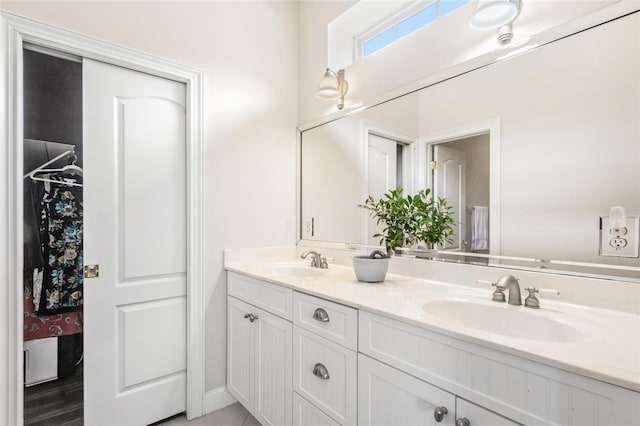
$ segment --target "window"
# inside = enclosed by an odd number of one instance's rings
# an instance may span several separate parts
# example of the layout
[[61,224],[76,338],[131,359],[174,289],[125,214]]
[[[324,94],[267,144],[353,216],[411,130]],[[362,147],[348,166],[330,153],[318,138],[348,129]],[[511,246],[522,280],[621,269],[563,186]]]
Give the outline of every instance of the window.
[[428,2],[421,1],[412,5],[379,25],[358,37],[357,48],[357,57],[366,57],[401,38],[434,21],[439,17],[449,13],[471,0],[433,0]]

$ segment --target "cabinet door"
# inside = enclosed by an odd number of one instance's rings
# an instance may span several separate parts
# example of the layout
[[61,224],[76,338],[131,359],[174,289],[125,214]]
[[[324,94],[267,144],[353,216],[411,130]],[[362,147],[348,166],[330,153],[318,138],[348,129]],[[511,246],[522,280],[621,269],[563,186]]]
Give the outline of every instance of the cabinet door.
[[256,386],[255,417],[262,425],[285,426],[291,426],[292,420],[292,324],[274,315],[256,308],[258,319],[252,324],[255,328],[256,338],[255,370],[256,374]]
[[227,387],[230,393],[248,410],[255,415],[253,407],[255,384],[254,376],[255,354],[255,337],[254,326],[245,315],[255,313],[255,308],[233,297],[228,297],[227,316]]
[[[375,426],[447,425],[451,426],[455,424],[455,396],[440,389],[359,353],[358,360],[358,424],[362,426],[368,425]],[[445,408],[447,412],[439,423],[435,418],[434,413],[437,407]]]
[[468,419],[468,426],[515,426],[520,424],[515,422],[514,422],[494,413],[460,398],[456,398],[456,420],[457,418],[461,425],[466,423],[461,419]]

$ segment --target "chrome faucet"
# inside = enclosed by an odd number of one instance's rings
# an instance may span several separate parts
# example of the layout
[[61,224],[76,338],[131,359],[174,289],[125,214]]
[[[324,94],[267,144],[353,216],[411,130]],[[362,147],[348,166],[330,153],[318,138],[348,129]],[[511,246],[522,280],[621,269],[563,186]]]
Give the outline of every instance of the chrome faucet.
[[[521,292],[518,279],[511,275],[504,275],[496,282],[485,280],[478,280],[477,284],[490,285],[497,288],[492,295],[492,300],[498,302],[505,302],[506,298],[504,292],[506,289],[509,293],[508,304],[519,306],[522,305]],[[525,300],[524,306],[528,308],[539,309],[540,305],[539,301],[534,294],[538,293],[551,296],[561,295],[559,291],[555,289],[540,289],[531,287],[526,289],[529,293],[529,295]]]
[[509,293],[509,298],[508,303],[512,305],[522,305],[520,289],[518,279],[511,275],[504,275],[496,282],[484,280],[478,280],[476,283],[490,285],[497,288],[492,295],[492,300],[496,302],[505,302],[506,298],[504,292],[506,289]]
[[496,286],[497,290],[503,291],[506,290],[508,291],[508,303],[512,305],[522,305],[521,294],[519,283],[517,278],[511,275],[504,275],[497,281]]
[[310,265],[312,267],[324,269],[328,269],[328,264],[325,257],[324,257],[319,253],[315,251],[311,250],[307,250],[301,254],[301,259],[306,259],[309,255],[313,255]]

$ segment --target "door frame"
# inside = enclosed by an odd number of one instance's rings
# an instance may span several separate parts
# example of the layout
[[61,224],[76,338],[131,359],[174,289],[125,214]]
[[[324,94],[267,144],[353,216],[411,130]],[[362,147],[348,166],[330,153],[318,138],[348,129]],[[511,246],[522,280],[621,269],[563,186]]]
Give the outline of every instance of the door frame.
[[[489,186],[490,194],[490,214],[489,223],[490,254],[499,255],[501,250],[500,227],[500,213],[501,209],[500,196],[500,152],[501,124],[500,117],[485,121],[431,133],[422,138],[421,151],[419,155],[420,163],[418,180],[421,188],[430,188],[432,184],[431,179],[427,171],[429,162],[433,160],[431,150],[432,145],[444,143],[488,133],[489,134],[490,168]],[[424,158],[426,162],[422,163]]]
[[23,42],[185,83],[186,87],[187,145],[187,315],[187,419],[203,416],[205,391],[204,316],[204,209],[203,175],[204,171],[203,114],[203,71],[140,52],[5,12],[0,12],[0,32],[4,41],[0,47],[0,127],[3,141],[0,147],[0,414],[0,424],[23,424],[23,315],[22,311],[23,227],[23,77]]

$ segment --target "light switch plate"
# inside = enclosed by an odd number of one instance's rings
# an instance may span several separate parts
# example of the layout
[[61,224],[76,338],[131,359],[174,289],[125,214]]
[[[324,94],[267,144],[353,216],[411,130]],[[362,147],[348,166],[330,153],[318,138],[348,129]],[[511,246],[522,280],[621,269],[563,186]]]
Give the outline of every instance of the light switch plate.
[[639,258],[639,244],[640,216],[628,216],[627,219],[626,233],[622,230],[612,231],[609,224],[609,217],[600,217],[600,248],[599,252],[600,256],[635,258]]

